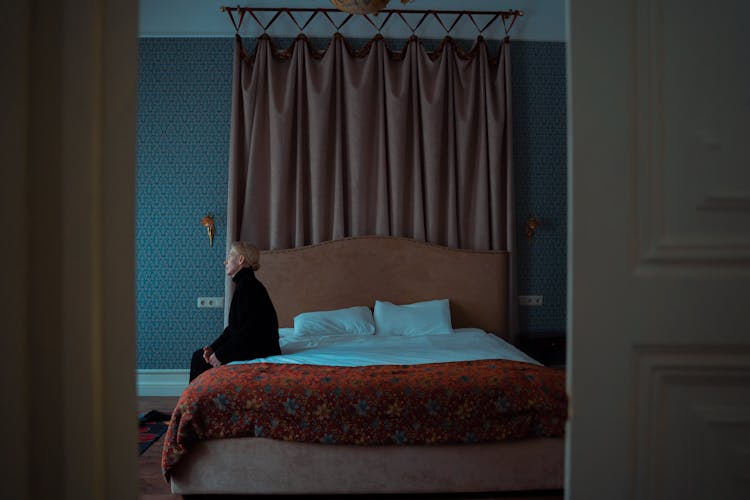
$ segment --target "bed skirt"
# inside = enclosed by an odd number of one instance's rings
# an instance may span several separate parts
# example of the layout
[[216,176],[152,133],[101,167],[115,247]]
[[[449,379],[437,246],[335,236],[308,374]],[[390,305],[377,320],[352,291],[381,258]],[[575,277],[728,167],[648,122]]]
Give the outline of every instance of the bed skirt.
[[497,443],[454,445],[366,446],[299,443],[261,438],[229,438],[199,442],[178,465],[171,476],[171,491],[176,494],[303,494],[454,493],[541,490],[561,490],[564,484],[564,438],[536,438]]

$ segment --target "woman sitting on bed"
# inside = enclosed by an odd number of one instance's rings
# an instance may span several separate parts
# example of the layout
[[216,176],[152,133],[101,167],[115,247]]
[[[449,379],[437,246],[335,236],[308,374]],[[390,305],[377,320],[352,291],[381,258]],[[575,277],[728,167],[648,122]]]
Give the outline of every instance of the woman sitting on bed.
[[229,311],[228,325],[223,332],[213,343],[194,352],[191,360],[190,381],[212,367],[217,367],[232,361],[259,358],[280,354],[277,315],[272,302],[263,284],[255,278],[254,271],[260,268],[258,249],[253,245],[242,242],[233,242],[225,261],[226,274],[232,277],[235,287]]

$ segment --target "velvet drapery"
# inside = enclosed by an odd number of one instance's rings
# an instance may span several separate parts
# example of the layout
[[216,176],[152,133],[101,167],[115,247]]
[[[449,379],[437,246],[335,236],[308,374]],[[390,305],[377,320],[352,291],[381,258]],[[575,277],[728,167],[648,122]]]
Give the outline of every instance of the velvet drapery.
[[509,41],[502,42],[497,57],[490,57],[486,42],[480,36],[471,51],[465,51],[447,37],[436,51],[427,51],[415,36],[399,51],[390,51],[380,35],[360,49],[354,49],[337,33],[326,50],[316,50],[305,36],[299,36],[287,50],[277,50],[268,36],[259,37],[254,54],[247,54],[238,35],[235,42],[227,222],[227,241],[250,241],[262,249],[291,248],[349,236],[372,235],[401,236],[457,248],[509,251],[510,255],[509,331],[515,340],[517,310]]

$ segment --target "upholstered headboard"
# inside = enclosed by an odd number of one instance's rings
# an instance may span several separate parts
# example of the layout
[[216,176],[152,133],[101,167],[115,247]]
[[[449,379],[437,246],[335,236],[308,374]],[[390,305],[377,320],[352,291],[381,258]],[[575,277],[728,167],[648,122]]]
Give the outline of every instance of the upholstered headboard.
[[302,312],[326,310],[365,305],[372,308],[376,300],[390,301],[398,305],[432,299],[450,299],[453,328],[478,327],[506,339],[507,291],[507,252],[459,250],[397,237],[364,236],[348,238],[292,249],[263,251],[257,276],[264,283],[275,305],[281,327],[292,327],[294,316]]

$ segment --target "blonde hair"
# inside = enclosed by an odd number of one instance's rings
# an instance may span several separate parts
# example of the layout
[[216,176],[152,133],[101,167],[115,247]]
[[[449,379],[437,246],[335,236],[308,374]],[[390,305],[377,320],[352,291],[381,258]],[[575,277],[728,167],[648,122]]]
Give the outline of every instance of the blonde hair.
[[260,260],[260,254],[259,250],[255,245],[245,242],[236,241],[231,244],[230,249],[234,249],[237,253],[245,258],[246,263],[246,267],[250,267],[253,271],[257,271],[260,267],[259,258]]

